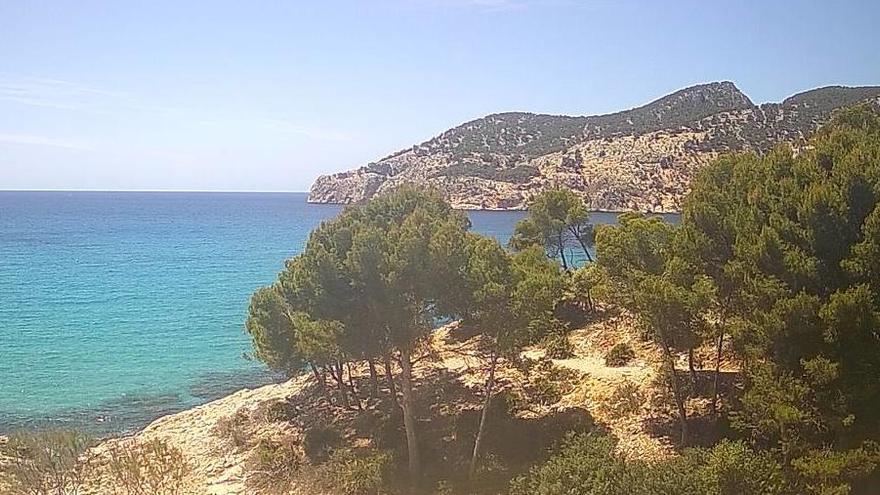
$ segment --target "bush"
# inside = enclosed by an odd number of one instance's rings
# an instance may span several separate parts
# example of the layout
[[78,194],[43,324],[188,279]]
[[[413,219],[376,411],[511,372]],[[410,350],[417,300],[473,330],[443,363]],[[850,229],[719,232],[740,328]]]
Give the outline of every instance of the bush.
[[239,409],[233,414],[219,419],[213,431],[213,434],[234,450],[239,450],[249,446],[251,436],[248,427],[250,420],[248,413],[244,409]]
[[325,476],[328,492],[350,495],[373,495],[382,493],[392,466],[393,457],[389,452],[379,451],[371,451],[356,453],[340,450],[335,452],[323,469]]
[[555,336],[567,334],[568,329],[565,323],[552,315],[544,315],[528,322],[527,332],[529,341],[533,343],[545,341]]
[[615,444],[609,437],[590,434],[583,435],[570,435],[559,452],[554,455],[545,463],[535,467],[526,475],[512,480],[510,495],[606,495],[631,493],[626,490],[626,482],[631,476],[628,464],[615,458],[613,452]]
[[551,334],[544,342],[547,357],[554,359],[566,359],[572,357],[574,354],[574,349],[565,332]]
[[628,380],[626,380],[616,388],[609,398],[607,403],[604,407],[610,417],[616,419],[631,415],[637,413],[641,408],[645,401],[645,397],[638,385]]
[[176,495],[181,493],[189,466],[182,452],[164,441],[158,439],[139,444],[131,440],[115,443],[109,449],[109,460],[104,468],[114,487],[120,488],[125,495]]
[[53,495],[61,493],[78,493],[92,462],[92,457],[86,452],[93,443],[91,438],[77,431],[65,430],[51,430],[35,433],[14,434],[3,447],[0,456],[9,458],[6,466],[2,466],[12,494],[19,495]]
[[549,406],[559,401],[563,396],[572,390],[573,382],[577,379],[577,375],[574,371],[554,365],[552,361],[546,357],[537,361],[528,372],[529,380],[526,387],[529,403],[545,406]]
[[319,424],[307,429],[305,433],[303,445],[306,456],[314,463],[324,462],[328,460],[334,449],[341,445],[343,439],[341,433],[331,425]]
[[864,478],[876,472],[877,467],[880,462],[880,446],[873,442],[867,442],[860,447],[845,451],[835,451],[828,448],[813,450],[803,456],[793,460],[792,465],[798,477],[799,485],[805,494],[814,494],[818,495],[844,493],[849,493],[851,483]]
[[268,402],[261,408],[260,413],[261,419],[267,423],[284,422],[289,422],[294,420],[299,415],[299,411],[294,403],[288,400],[277,400],[279,401]]
[[754,452],[743,443],[725,441],[710,449],[690,449],[681,456],[668,460],[654,463],[621,460],[614,453],[615,442],[610,438],[593,434],[569,435],[559,451],[543,464],[535,467],[526,475],[515,479],[511,486],[511,495],[641,495],[668,494],[735,495],[776,495],[785,493],[786,487],[781,468],[769,455]]
[[288,437],[278,440],[260,439],[244,465],[247,473],[246,484],[249,493],[284,494],[290,493],[296,481],[297,476],[305,463],[304,457],[294,437]]
[[635,353],[631,346],[627,343],[618,343],[605,355],[605,362],[606,366],[615,367],[627,366],[635,357]]

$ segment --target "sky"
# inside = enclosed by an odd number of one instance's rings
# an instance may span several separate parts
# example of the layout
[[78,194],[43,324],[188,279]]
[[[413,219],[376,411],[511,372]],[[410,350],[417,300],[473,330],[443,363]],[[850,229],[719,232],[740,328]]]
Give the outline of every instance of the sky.
[[685,86],[730,79],[755,102],[779,101],[797,92],[825,85],[880,85],[880,1],[794,1],[521,0],[193,1],[40,1],[0,0],[0,189],[305,191],[317,175],[355,168],[432,137],[453,126],[494,112],[517,111],[578,115],[605,113],[638,106]]

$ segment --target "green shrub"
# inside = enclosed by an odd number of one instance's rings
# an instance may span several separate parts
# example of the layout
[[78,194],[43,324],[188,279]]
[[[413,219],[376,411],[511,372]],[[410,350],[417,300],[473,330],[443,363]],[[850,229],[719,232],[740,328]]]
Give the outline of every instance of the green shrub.
[[574,354],[574,348],[565,332],[561,332],[559,333],[555,333],[547,337],[544,342],[547,357],[554,359],[566,359],[572,357]]
[[653,463],[638,461],[627,461],[617,457],[614,452],[615,443],[610,437],[591,434],[569,435],[559,451],[546,462],[533,468],[528,474],[515,479],[511,485],[510,495],[644,495],[667,494],[722,495],[777,495],[787,492],[781,468],[769,455],[755,452],[742,443],[725,441],[710,449],[690,449],[682,455],[669,460]]
[[638,385],[628,380],[627,380],[615,388],[604,407],[610,417],[616,419],[632,415],[638,412],[645,402],[645,396]]
[[615,367],[627,366],[635,357],[635,353],[631,346],[627,343],[618,343],[605,355],[605,362],[606,366]]
[[733,442],[725,440],[710,449],[695,449],[690,452],[696,456],[700,465],[699,473],[701,478],[708,480],[716,493],[723,495],[771,495],[787,493],[786,484],[781,466],[767,452],[756,452],[742,442]]
[[529,403],[548,406],[559,401],[563,396],[571,391],[574,383],[577,379],[577,373],[571,370],[557,366],[548,358],[544,357],[535,362],[528,372],[529,379],[526,388]]
[[545,463],[535,467],[526,475],[514,479],[511,485],[510,495],[622,495],[627,493],[627,482],[632,476],[626,463],[615,458],[613,454],[614,442],[609,437],[590,434],[583,435],[570,435],[559,452],[554,455]]
[[844,451],[836,451],[825,448],[811,451],[805,455],[792,461],[792,465],[798,477],[798,483],[803,493],[812,495],[843,494],[849,493],[852,482],[865,477],[875,472],[880,462],[880,449],[875,442],[866,442],[862,447]]
[[342,444],[343,439],[341,433],[331,425],[323,424],[319,424],[308,428],[305,432],[303,446],[307,457],[314,463],[318,463],[327,461],[334,450]]
[[455,163],[435,173],[432,177],[478,177],[486,179],[520,184],[529,182],[532,179],[539,176],[540,172],[538,168],[527,164],[518,164],[510,168],[501,168],[481,163]]
[[383,493],[392,465],[393,457],[391,453],[382,451],[352,452],[338,449],[322,469],[327,480],[327,487],[329,492],[350,495],[374,495]]
[[114,487],[126,495],[176,495],[181,493],[189,466],[182,452],[164,441],[157,439],[144,443],[137,443],[131,440],[114,443],[109,447],[109,459],[105,467],[106,473]]
[[528,322],[527,334],[530,342],[535,343],[545,341],[555,336],[567,334],[568,329],[565,323],[559,319],[551,315],[543,315]]
[[297,417],[299,413],[294,403],[288,400],[279,400],[266,403],[261,409],[261,416],[264,421],[268,423],[283,422],[293,421]]
[[92,464],[93,458],[86,452],[93,443],[91,438],[79,432],[70,430],[51,430],[34,433],[19,433],[11,436],[0,452],[0,458],[7,457],[5,465],[0,466],[12,495],[51,495],[78,492]]
[[262,439],[258,442],[245,463],[246,476],[246,486],[249,493],[274,494],[286,494],[291,492],[305,463],[303,455],[297,441],[292,437],[288,437],[278,440]]

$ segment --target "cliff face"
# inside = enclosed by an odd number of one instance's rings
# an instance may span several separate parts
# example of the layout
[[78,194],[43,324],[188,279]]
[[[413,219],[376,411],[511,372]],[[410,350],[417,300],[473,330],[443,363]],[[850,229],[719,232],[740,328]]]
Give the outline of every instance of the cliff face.
[[524,209],[531,197],[547,187],[561,185],[582,193],[594,210],[664,212],[678,212],[695,171],[722,153],[734,151],[765,152],[782,141],[797,146],[837,109],[868,100],[880,100],[880,87],[827,87],[804,92],[777,103],[754,105],[732,82],[718,82],[686,88],[641,107],[608,115],[579,117],[516,113],[495,114],[460,125],[430,140],[352,171],[318,177],[311,189],[308,201],[319,203],[351,203],[367,199],[377,193],[405,182],[436,186],[457,209]]

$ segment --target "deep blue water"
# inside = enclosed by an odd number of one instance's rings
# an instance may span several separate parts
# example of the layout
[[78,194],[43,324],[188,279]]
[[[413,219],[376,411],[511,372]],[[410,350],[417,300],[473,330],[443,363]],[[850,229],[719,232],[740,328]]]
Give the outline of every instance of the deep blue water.
[[[243,327],[249,296],[255,289],[272,281],[287,259],[300,251],[310,230],[339,211],[337,206],[307,204],[305,193],[176,193],[0,192],[0,432],[46,424],[86,428],[98,433],[125,431],[141,427],[154,418],[211,400],[243,387],[259,385],[275,379],[258,364],[244,358],[250,344]],[[523,212],[470,212],[474,230],[506,241]],[[595,214],[597,223],[613,222],[613,214]]]

